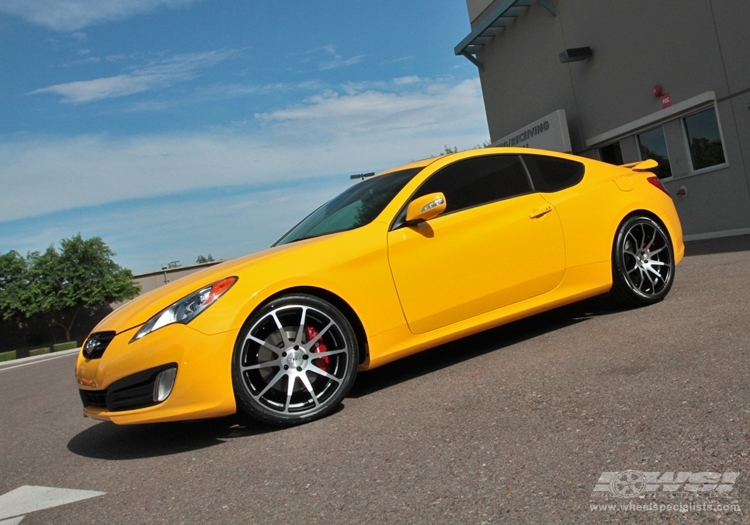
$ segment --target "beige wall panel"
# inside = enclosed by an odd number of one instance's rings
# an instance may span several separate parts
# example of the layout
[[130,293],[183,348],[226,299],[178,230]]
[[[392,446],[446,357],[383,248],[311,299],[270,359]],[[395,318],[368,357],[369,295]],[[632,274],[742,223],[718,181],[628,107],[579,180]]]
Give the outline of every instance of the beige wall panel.
[[566,109],[574,152],[581,149],[583,142],[581,135],[574,133],[575,126],[569,125],[578,118],[569,74],[559,62],[558,54],[563,48],[563,40],[558,19],[541,6],[534,4],[531,8],[523,10],[522,14],[485,47],[479,58],[487,64],[486,71],[480,74],[491,139],[495,140],[540,118],[559,109]]
[[730,92],[734,94],[750,88],[750,45],[748,45],[748,32],[750,32],[750,0],[712,0],[711,5],[713,9],[714,21],[723,57]]
[[590,60],[559,66],[570,70],[584,136],[591,137],[661,109],[661,100],[652,95],[652,85],[659,84],[672,95],[673,104],[707,91],[715,91],[718,99],[728,94],[719,45],[714,30],[710,5],[707,0],[682,0],[678,2],[655,2],[651,0],[630,0],[626,2],[613,2],[597,0],[567,0],[558,2],[558,13],[567,48],[590,46],[594,54]]

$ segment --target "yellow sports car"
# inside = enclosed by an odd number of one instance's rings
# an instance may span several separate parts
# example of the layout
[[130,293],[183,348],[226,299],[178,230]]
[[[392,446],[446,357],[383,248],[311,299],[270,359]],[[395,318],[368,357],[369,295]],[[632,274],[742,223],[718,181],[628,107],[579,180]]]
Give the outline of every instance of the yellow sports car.
[[486,148],[426,159],[376,175],[371,174],[310,214],[268,250],[210,267],[130,301],[103,320],[88,337],[76,362],[76,376],[86,416],[124,424],[205,418],[233,414],[239,409],[260,420],[274,425],[292,425],[314,420],[331,412],[348,393],[358,373],[442,343],[579,300],[608,292],[620,303],[637,306],[661,301],[672,287],[675,270],[684,253],[681,225],[671,198],[651,170],[658,164],[652,160],[621,166],[554,152],[517,148]]

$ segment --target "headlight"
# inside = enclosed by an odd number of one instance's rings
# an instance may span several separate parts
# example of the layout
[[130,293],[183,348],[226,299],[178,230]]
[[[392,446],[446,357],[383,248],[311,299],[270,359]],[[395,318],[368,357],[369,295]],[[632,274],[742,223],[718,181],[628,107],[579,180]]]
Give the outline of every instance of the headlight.
[[176,323],[186,324],[201,313],[232,287],[238,279],[237,277],[229,277],[205,287],[174,303],[154,316],[141,327],[130,342],[133,342],[162,327]]

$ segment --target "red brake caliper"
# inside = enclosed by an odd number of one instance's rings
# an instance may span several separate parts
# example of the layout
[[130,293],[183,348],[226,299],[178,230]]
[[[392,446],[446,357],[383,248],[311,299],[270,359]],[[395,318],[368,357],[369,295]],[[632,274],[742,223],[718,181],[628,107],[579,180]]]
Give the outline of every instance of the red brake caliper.
[[[330,358],[327,356],[315,359],[316,363],[316,366],[325,372],[327,372],[329,364]],[[317,329],[309,325],[305,325],[306,336],[309,341],[315,338],[320,333]],[[321,342],[322,338],[321,337],[313,346],[311,350],[314,353],[319,353],[326,352],[327,348],[325,344]]]

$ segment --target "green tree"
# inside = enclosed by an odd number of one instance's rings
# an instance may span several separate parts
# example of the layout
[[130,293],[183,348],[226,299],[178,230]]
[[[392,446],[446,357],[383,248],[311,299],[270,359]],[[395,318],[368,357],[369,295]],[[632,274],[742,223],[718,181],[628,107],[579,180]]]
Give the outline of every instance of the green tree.
[[0,320],[5,321],[21,321],[27,317],[24,305],[27,301],[29,292],[28,281],[28,260],[15,251],[11,251],[6,254],[0,255]]
[[[460,152],[457,146],[450,147],[444,144],[443,152],[438,154],[437,156],[447,155]],[[491,147],[491,143],[489,140],[485,140],[482,144],[476,144],[473,149],[479,149]]]
[[446,155],[454,153],[456,153],[459,151],[457,147],[453,146],[455,147],[451,148],[446,145],[444,147],[444,151],[442,154]]
[[44,253],[30,252],[25,259],[13,251],[2,256],[0,282],[7,283],[0,291],[0,312],[5,320],[21,316],[28,318],[37,316],[46,318],[50,325],[62,328],[66,336],[66,340],[70,340],[70,332],[80,311],[136,297],[140,290],[132,281],[132,272],[116,264],[112,259],[115,254],[98,236],[85,241],[79,234],[69,239],[63,239],[60,243],[60,253],[51,245]]
[[206,256],[200,255],[197,258],[196,263],[199,264],[210,262],[214,261],[214,259],[210,253]]

